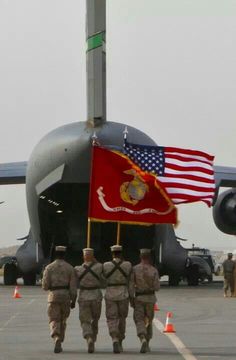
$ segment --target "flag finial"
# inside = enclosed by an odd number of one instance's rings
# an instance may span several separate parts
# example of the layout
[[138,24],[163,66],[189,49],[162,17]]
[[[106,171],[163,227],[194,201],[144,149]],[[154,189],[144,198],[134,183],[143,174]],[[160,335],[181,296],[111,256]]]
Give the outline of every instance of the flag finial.
[[124,136],[124,140],[126,140],[128,132],[127,126],[125,126],[125,128],[123,132]]
[[98,145],[98,138],[95,131],[94,132],[92,136],[92,145]]

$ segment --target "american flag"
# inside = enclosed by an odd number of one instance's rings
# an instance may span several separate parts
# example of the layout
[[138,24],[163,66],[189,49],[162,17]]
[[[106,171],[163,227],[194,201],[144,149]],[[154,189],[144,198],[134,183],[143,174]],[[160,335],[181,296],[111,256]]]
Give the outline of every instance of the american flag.
[[155,174],[160,182],[162,183],[169,196],[175,204],[186,203],[201,201],[205,202],[209,206],[211,206],[215,192],[215,185],[213,165],[214,156],[208,154],[201,151],[184,149],[172,147],[153,146],[149,146],[130,143],[125,139],[124,146],[124,151],[127,156],[144,171]]

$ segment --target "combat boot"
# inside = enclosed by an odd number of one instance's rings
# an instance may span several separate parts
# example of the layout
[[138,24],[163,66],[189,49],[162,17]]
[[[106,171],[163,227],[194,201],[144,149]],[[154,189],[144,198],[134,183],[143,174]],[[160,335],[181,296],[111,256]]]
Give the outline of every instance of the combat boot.
[[94,353],[94,342],[92,338],[93,337],[87,337],[88,352],[89,353]]
[[56,338],[55,343],[54,349],[54,353],[58,353],[62,352],[61,342],[59,338]]
[[123,352],[122,340],[119,341],[120,352]]
[[120,345],[118,339],[114,337],[113,339],[112,337],[113,343],[113,353],[120,353],[121,352],[120,349]]
[[144,335],[141,335],[139,336],[141,344],[140,353],[146,353],[148,350],[148,344],[146,339]]

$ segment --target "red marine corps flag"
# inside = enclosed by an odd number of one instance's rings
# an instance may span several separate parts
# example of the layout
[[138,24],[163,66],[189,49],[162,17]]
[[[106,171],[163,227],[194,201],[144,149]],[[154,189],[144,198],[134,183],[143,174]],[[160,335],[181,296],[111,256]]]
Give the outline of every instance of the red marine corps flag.
[[136,223],[140,224],[159,223],[166,223],[177,224],[177,209],[156,177],[143,171],[125,155],[119,152],[95,145],[93,149],[90,191],[89,211],[88,215],[91,221],[108,221],[124,223]]

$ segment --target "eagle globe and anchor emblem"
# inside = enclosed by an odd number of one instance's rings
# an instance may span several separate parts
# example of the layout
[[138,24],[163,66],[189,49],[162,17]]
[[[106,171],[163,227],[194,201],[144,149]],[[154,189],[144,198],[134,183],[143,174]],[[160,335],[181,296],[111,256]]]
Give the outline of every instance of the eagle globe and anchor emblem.
[[149,188],[142,178],[137,172],[137,171],[133,169],[130,169],[123,172],[127,174],[132,175],[134,178],[130,181],[124,182],[120,187],[120,193],[121,199],[125,202],[130,204],[135,205],[141,200],[145,197],[145,195],[149,190]]
[[[120,187],[120,196],[123,201],[134,206],[140,201],[143,200],[146,194],[149,190],[149,186],[145,182],[138,172],[132,168],[123,172],[134,177],[131,181],[123,182]],[[173,210],[174,206],[173,204],[169,204],[168,208],[166,210],[162,211],[152,208],[146,208],[139,210],[134,210],[120,205],[115,207],[110,207],[107,203],[105,199],[105,195],[103,191],[103,186],[99,186],[97,190],[98,199],[103,209],[109,212],[125,212],[134,215],[141,215],[150,213],[160,215],[165,215],[169,213]]]

